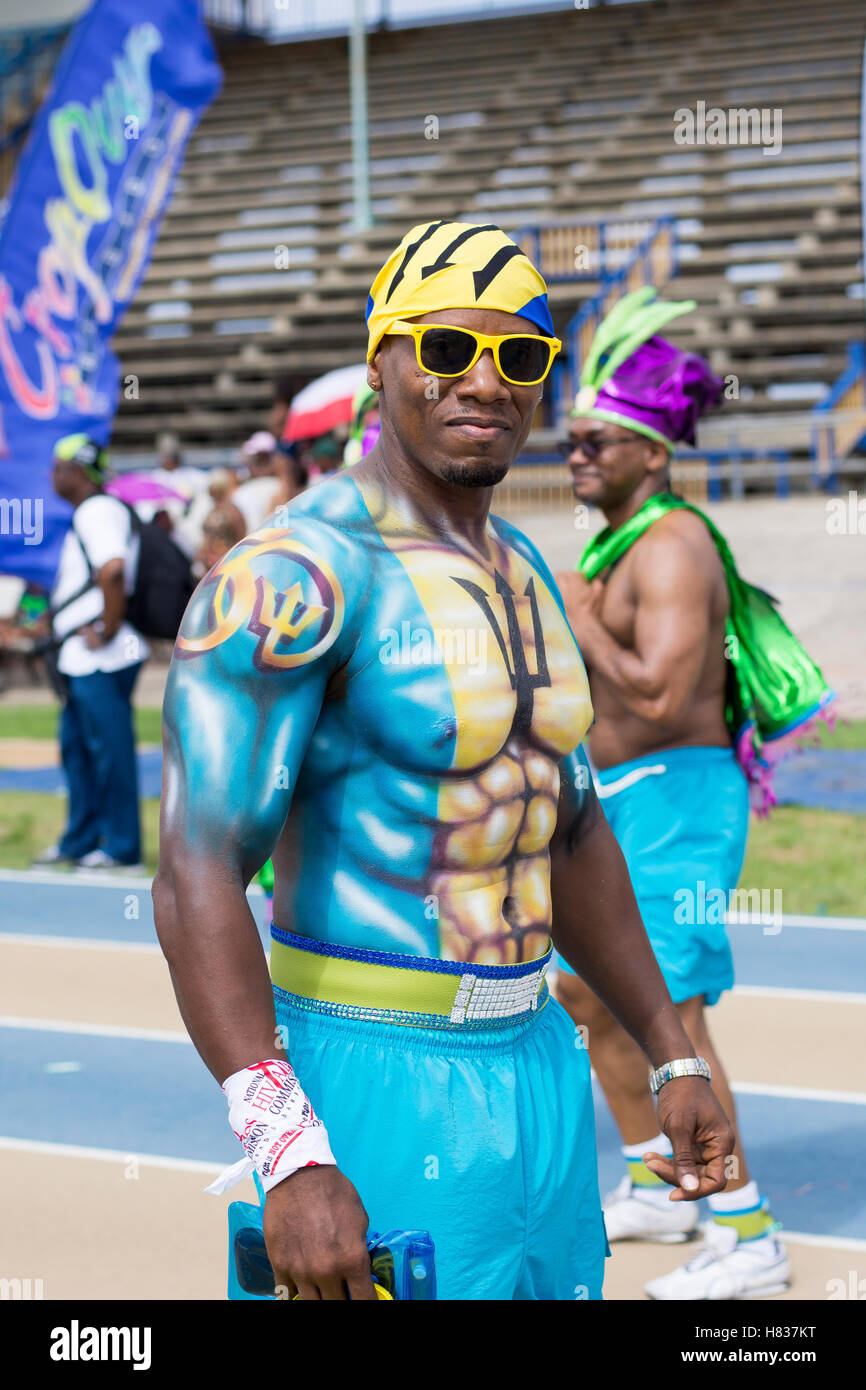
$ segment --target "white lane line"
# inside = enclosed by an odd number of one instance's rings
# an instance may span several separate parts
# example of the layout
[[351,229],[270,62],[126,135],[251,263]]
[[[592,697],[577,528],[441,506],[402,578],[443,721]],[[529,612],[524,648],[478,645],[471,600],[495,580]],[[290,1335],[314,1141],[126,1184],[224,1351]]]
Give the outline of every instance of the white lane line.
[[[0,1016],[0,1028],[40,1031],[102,1037],[111,1037],[147,1041],[191,1044],[191,1040],[185,1032],[124,1026],[11,1016]],[[736,1093],[745,1094],[766,1095],[771,1097],[860,1104],[866,1105],[866,1093],[783,1086],[762,1083],[734,1082],[731,1087]]]
[[[0,1136],[0,1151],[31,1153],[49,1156],[79,1158],[125,1165],[134,1159],[139,1165],[178,1171],[196,1172],[210,1175],[222,1172],[224,1164],[159,1155],[143,1154],[132,1151],[122,1151]],[[866,1253],[866,1239],[850,1238],[782,1230],[782,1238],[792,1245],[820,1247]]]
[[1,869],[0,874],[0,882],[21,883],[32,885],[60,885],[64,887],[87,887],[136,888],[142,890],[150,890],[152,882],[152,875],[120,875],[113,872],[81,869],[65,871],[47,869],[17,870]]
[[738,1094],[755,1095],[813,1101],[844,1103],[859,1105],[866,1105],[866,1093],[770,1084],[757,1082],[732,1082],[731,1089]]
[[785,999],[801,1002],[820,1002],[850,1004],[866,1004],[866,993],[858,993],[816,989],[806,989],[779,987],[760,985],[735,985],[732,991],[733,995]]
[[790,1244],[817,1247],[822,1246],[835,1249],[862,1252],[866,1252],[866,1239],[817,1235],[809,1233],[792,1232],[783,1227],[779,1234],[783,1241]]
[[0,1028],[29,1030],[161,1042],[192,1044],[186,1032],[115,1025],[77,1022],[60,1020],[10,1016],[0,1016]]
[[41,1154],[60,1157],[82,1158],[125,1165],[134,1160],[141,1166],[146,1166],[181,1171],[198,1172],[204,1174],[218,1174],[224,1169],[225,1164],[140,1153],[133,1150],[122,1151],[33,1140],[27,1140],[0,1136],[0,1150]]
[[[775,998],[797,1002],[816,1002],[865,1005],[866,1001],[866,993],[789,987],[780,987],[769,985],[736,985],[728,992],[736,996],[762,998]],[[546,977],[549,986],[555,985],[559,972],[550,970]]]
[[[65,887],[136,888],[149,891],[153,880],[152,875],[130,876],[116,875],[113,871],[80,869],[72,870],[30,869],[24,870],[0,869],[0,882],[21,883],[33,885],[61,885]],[[247,890],[248,895],[264,897],[264,891],[259,884],[250,884]]]
[[80,938],[39,934],[7,932],[0,932],[0,944],[25,945],[54,948],[93,949],[161,955],[161,949],[158,944],[141,942],[127,942],[94,938]]
[[[735,1081],[731,1083],[731,1090],[738,1094],[764,1096],[774,1098],[793,1099],[811,1101],[848,1103],[858,1105],[866,1105],[866,1093],[851,1091],[840,1091],[780,1085],[769,1083]],[[603,1090],[595,1072],[591,1068],[591,1077],[598,1102],[603,1096]]]
[[772,918],[772,924],[786,927],[827,929],[866,932],[866,918],[845,917],[812,916],[797,914],[786,915],[781,913],[777,919],[773,914],[728,912],[726,916],[726,924],[731,925],[747,925],[762,926],[767,925],[767,917]]

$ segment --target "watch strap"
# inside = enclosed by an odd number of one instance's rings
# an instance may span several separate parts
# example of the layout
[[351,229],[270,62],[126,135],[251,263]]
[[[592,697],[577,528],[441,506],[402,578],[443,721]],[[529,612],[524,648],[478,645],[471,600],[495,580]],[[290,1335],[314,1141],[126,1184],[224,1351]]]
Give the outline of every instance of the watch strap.
[[652,1072],[650,1076],[650,1090],[655,1096],[662,1086],[672,1079],[688,1076],[699,1076],[711,1083],[711,1071],[707,1062],[701,1057],[678,1058],[667,1062]]

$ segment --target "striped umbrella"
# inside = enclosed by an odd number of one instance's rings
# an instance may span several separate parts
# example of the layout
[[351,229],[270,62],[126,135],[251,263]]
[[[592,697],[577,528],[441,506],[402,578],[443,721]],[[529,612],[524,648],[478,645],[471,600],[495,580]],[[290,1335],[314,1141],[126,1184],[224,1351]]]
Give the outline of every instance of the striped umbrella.
[[302,389],[293,401],[287,417],[282,437],[283,442],[288,443],[303,439],[315,439],[339,425],[348,424],[352,421],[354,397],[358,389],[366,379],[366,364],[357,364],[331,371]]

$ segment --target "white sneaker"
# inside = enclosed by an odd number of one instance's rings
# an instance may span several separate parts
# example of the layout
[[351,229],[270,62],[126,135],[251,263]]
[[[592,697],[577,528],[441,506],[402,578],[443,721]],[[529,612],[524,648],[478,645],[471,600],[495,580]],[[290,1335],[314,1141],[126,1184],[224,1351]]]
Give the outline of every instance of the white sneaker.
[[52,844],[42,851],[31,860],[31,867],[51,867],[62,865],[72,864],[76,861],[70,856],[61,851],[57,844]]
[[702,1248],[688,1263],[666,1275],[650,1280],[644,1287],[649,1298],[659,1301],[735,1300],[781,1293],[789,1286],[790,1266],[784,1245],[773,1233],[754,1241],[739,1242],[736,1229],[711,1221],[704,1227],[705,1242]]
[[118,861],[101,849],[97,849],[75,861],[79,868],[101,870],[122,870],[129,874],[140,874],[144,872],[144,865],[140,863],[128,864]]
[[603,1207],[608,1242],[629,1239],[644,1240],[662,1244],[679,1243],[691,1239],[698,1229],[699,1214],[696,1202],[678,1202],[648,1201],[633,1195],[632,1179],[627,1174],[616,1189],[605,1197]]

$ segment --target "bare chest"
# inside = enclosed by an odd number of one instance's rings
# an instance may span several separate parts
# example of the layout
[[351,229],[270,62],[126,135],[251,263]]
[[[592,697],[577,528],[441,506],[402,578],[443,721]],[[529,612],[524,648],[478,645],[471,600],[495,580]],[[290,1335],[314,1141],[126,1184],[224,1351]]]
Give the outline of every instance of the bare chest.
[[486,569],[460,553],[429,546],[403,548],[387,583],[377,586],[382,599],[347,691],[347,713],[369,731],[378,752],[389,764],[423,774],[460,774],[483,767],[497,757],[511,739],[556,761],[577,746],[593,717],[584,668],[567,625],[543,579],[520,557],[509,551]]
[[600,610],[600,618],[605,628],[615,639],[619,645],[628,649],[633,649],[637,611],[637,604],[630,575],[632,556],[626,555],[611,570],[604,581],[603,595]]

